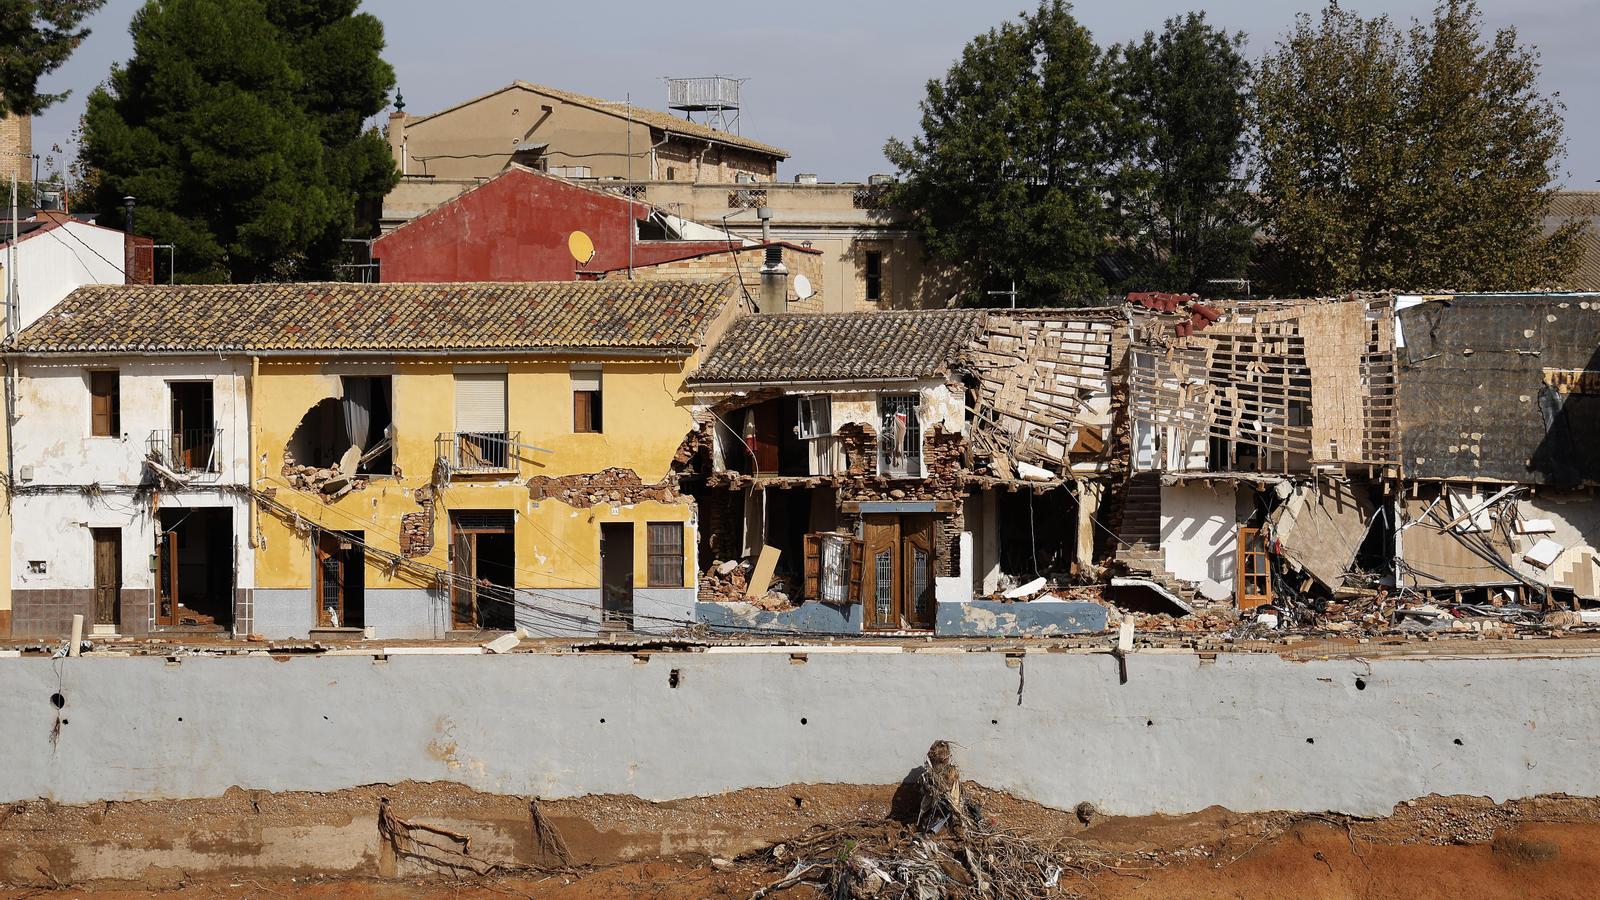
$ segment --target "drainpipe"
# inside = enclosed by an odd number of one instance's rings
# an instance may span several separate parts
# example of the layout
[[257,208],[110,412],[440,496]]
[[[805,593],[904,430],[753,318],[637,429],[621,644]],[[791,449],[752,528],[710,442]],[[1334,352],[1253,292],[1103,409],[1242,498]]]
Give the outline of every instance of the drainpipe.
[[765,260],[760,270],[760,296],[758,313],[777,313],[786,311],[787,270],[782,260],[782,248],[771,245],[770,224],[772,213],[771,207],[759,207],[757,213],[762,225],[762,242],[766,245]]

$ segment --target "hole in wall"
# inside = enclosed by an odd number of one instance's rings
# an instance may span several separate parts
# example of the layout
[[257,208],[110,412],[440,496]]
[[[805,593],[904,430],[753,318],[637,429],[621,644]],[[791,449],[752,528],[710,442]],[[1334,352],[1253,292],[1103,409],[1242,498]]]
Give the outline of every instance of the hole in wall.
[[1315,743],[1314,738],[1309,737],[1305,739],[1305,740],[1307,744],[1313,744]]
[[57,692],[52,694],[50,697],[51,704],[57,709],[63,708],[65,704],[65,696],[61,693]]
[[1147,720],[1146,724],[1148,728],[1153,726],[1153,720]]
[[65,718],[61,719],[61,725],[66,725],[70,724],[69,720]]
[[680,669],[675,668],[670,670],[668,679],[669,687],[675,689],[679,687],[681,683]]
[[801,725],[806,725],[808,722],[807,718],[803,717],[799,720]]
[[1358,691],[1364,691],[1367,686],[1365,679],[1357,677],[1355,681],[1355,686]]
[[804,803],[804,798],[800,796],[793,796],[792,799],[795,809],[803,809]]
[[184,721],[183,717],[180,716],[176,718],[178,722],[182,722]]
[[998,720],[996,719],[992,719],[991,721],[991,725],[998,725]]
[[1457,738],[1453,740],[1453,744],[1457,746],[1464,746],[1463,739]]

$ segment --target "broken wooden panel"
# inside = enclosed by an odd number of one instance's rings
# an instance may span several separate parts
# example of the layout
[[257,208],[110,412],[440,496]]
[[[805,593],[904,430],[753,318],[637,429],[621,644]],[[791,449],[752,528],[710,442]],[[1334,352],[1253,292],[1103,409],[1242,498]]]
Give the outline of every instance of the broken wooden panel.
[[1132,319],[1133,362],[1129,372],[1129,411],[1135,423],[1159,431],[1165,442],[1164,466],[1170,470],[1303,471],[1318,463],[1385,465],[1394,462],[1393,425],[1392,324],[1386,304],[1355,298],[1347,300],[1237,302],[1226,304],[1223,315],[1199,331],[1187,316],[1174,326],[1175,317],[1136,309]]
[[1273,536],[1276,540],[1279,554],[1296,563],[1325,587],[1332,588],[1342,585],[1345,573],[1349,571],[1372,523],[1375,508],[1359,487],[1346,480],[1322,480],[1312,484],[1297,484],[1273,513]]

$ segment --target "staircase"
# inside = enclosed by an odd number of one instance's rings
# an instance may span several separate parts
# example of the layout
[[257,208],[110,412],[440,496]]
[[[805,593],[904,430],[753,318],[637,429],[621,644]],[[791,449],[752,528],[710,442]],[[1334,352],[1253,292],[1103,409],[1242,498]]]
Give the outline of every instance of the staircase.
[[1134,576],[1148,578],[1191,605],[1207,603],[1189,584],[1172,577],[1166,570],[1160,540],[1161,505],[1159,472],[1134,473],[1129,479],[1118,501],[1113,500],[1111,514],[1114,524],[1108,523],[1118,539],[1111,558]]

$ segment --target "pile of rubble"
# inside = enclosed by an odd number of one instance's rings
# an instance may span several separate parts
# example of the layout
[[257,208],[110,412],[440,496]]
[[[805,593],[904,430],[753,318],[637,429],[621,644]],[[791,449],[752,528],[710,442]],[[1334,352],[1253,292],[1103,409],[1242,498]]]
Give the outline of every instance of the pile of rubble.
[[548,476],[533,476],[528,479],[528,489],[532,500],[554,499],[574,508],[587,509],[600,504],[634,504],[649,500],[664,503],[674,503],[681,499],[673,477],[647,486],[632,469],[612,467],[598,472],[556,477]]
[[281,474],[294,489],[304,492],[320,494],[325,502],[332,502],[355,490],[365,489],[369,483],[368,475],[347,475],[337,466],[321,467],[298,464],[290,453],[285,452]]
[[748,558],[740,560],[713,561],[699,579],[698,598],[700,602],[746,602],[764,610],[778,612],[790,610],[799,605],[795,598],[797,593],[784,575],[773,576],[766,592],[759,596],[746,596],[755,564]]

